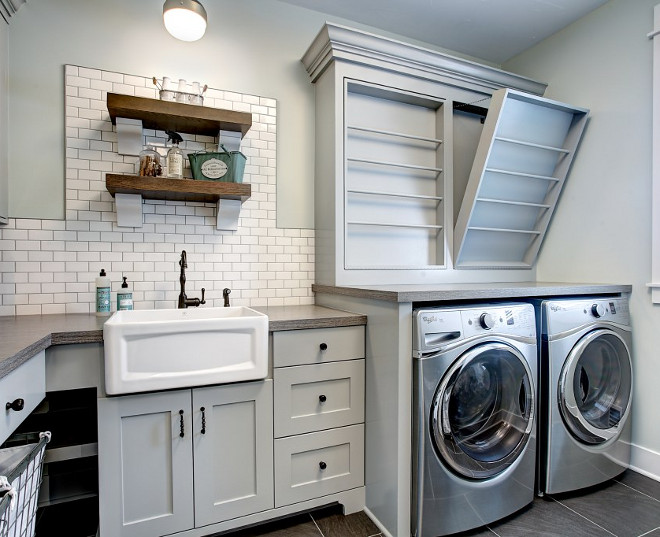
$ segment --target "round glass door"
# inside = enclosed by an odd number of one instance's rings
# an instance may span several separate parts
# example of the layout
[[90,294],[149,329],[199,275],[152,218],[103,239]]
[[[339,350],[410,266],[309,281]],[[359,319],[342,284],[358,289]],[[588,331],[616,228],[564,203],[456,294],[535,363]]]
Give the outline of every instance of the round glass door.
[[560,375],[558,389],[558,398],[562,417],[569,431],[576,439],[589,444],[600,444],[618,436],[620,429],[619,425],[624,423],[630,408],[632,396],[632,367],[630,354],[627,346],[621,337],[611,330],[599,329],[586,334],[574,347],[565,362]]
[[440,457],[450,468],[461,476],[478,479],[491,477],[505,470],[523,451],[531,433],[534,421],[534,393],[529,366],[519,351],[505,344],[493,342],[474,347],[457,359],[445,375],[437,389],[433,400],[430,418],[434,444]]

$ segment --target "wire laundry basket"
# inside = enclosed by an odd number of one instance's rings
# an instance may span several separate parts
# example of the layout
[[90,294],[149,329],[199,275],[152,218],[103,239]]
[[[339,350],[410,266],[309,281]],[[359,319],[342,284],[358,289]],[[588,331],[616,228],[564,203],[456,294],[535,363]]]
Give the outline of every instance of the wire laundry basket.
[[0,450],[0,537],[33,537],[35,532],[35,524],[39,487],[41,483],[45,446],[50,440],[51,432],[41,432],[39,436],[39,442],[21,446],[8,448]]

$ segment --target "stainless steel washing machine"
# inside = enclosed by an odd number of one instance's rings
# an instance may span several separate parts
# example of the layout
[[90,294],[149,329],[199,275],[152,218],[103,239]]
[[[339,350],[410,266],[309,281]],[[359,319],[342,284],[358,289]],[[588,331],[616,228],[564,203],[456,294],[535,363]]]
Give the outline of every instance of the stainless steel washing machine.
[[627,298],[586,298],[546,300],[540,303],[540,397],[541,407],[539,423],[539,492],[551,494],[572,491],[604,482],[623,472],[630,463],[631,420],[630,416],[633,388],[630,315]]
[[412,537],[435,537],[479,527],[509,515],[533,501],[536,453],[535,423],[537,363],[536,329],[533,305],[529,304],[492,304],[486,305],[414,310],[413,319],[413,370],[414,376]]

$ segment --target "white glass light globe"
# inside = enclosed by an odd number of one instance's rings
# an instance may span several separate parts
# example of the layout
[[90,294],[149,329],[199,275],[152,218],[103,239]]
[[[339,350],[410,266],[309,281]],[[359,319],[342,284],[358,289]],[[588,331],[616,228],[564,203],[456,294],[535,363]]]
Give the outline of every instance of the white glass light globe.
[[184,7],[176,7],[164,10],[163,15],[164,24],[168,32],[174,37],[180,40],[187,41],[195,41],[201,38],[205,32],[207,23],[205,17],[196,12]]

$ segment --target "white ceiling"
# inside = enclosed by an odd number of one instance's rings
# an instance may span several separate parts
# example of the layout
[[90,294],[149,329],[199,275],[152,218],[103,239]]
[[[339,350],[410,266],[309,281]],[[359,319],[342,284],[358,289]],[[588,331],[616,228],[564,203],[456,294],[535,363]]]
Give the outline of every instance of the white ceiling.
[[349,20],[495,63],[500,64],[560,30],[605,3],[609,0],[282,0],[288,3]]

